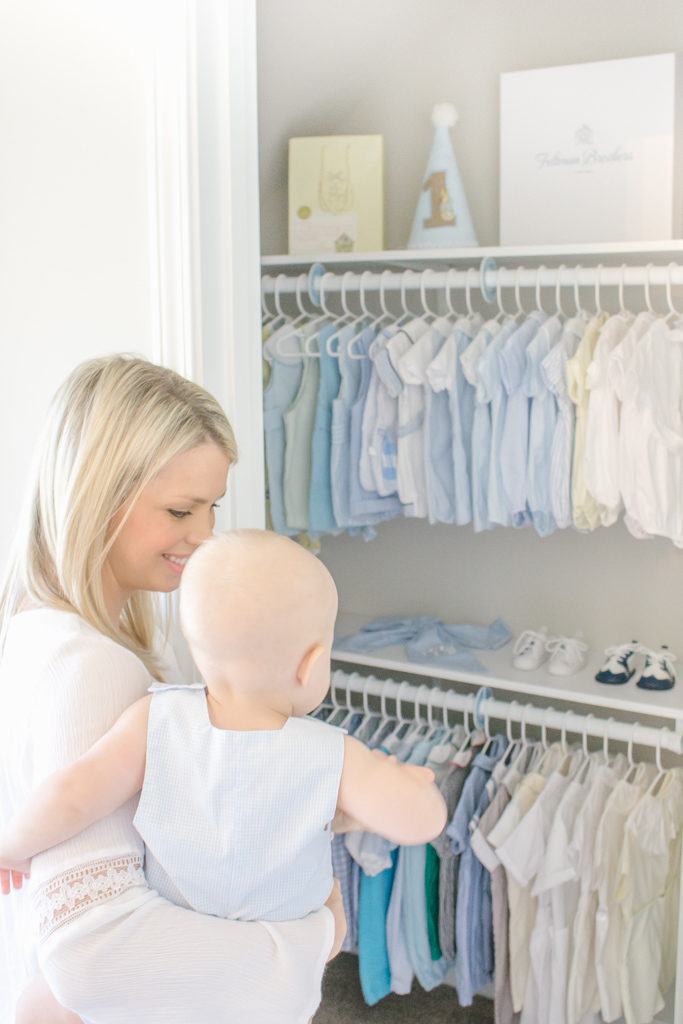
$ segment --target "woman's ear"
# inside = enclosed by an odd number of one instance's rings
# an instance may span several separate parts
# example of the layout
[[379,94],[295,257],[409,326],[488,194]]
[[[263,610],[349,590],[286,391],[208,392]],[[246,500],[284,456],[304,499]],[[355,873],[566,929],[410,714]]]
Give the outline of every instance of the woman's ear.
[[315,644],[306,651],[299,664],[296,673],[296,681],[303,687],[307,686],[315,663],[324,651],[323,645]]

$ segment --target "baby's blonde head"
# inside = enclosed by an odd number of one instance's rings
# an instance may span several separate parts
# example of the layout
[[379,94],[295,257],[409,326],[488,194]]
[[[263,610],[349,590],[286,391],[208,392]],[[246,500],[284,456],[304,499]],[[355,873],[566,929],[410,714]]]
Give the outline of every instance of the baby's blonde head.
[[205,677],[227,671],[229,667],[248,664],[268,674],[263,683],[272,684],[277,677],[293,676],[302,654],[313,644],[330,645],[337,608],[336,587],[327,569],[317,558],[294,541],[271,531],[240,529],[212,536],[192,555],[184,571],[180,588],[180,616],[182,629],[198,667]]

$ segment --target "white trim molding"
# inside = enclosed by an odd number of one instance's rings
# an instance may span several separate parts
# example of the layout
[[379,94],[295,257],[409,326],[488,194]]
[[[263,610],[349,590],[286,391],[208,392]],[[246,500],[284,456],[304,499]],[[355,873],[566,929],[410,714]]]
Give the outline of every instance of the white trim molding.
[[155,359],[205,386],[221,402],[233,424],[240,453],[218,527],[265,525],[260,304],[260,270],[255,0],[172,0],[160,6],[152,46],[150,101],[151,268],[154,317],[153,331]]

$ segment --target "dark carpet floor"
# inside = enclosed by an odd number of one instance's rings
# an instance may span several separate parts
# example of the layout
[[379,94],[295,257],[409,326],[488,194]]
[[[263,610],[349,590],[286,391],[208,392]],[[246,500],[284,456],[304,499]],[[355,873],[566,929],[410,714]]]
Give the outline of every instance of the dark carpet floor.
[[364,1002],[358,976],[358,958],[354,954],[342,953],[327,967],[323,980],[323,1001],[314,1018],[314,1024],[493,1024],[493,1002],[482,997],[475,997],[472,1007],[460,1008],[455,989],[445,984],[427,993],[416,982],[411,994],[407,996],[389,995],[371,1008]]

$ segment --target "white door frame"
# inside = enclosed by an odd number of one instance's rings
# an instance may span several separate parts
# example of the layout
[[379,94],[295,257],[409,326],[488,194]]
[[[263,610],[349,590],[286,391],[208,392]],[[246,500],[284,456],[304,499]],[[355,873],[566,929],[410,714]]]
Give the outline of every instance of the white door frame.
[[158,31],[154,31],[150,70],[149,162],[150,170],[154,358],[206,387],[222,403],[234,427],[240,454],[218,522],[219,528],[265,525],[263,458],[256,40],[256,0],[177,0],[160,5]]

